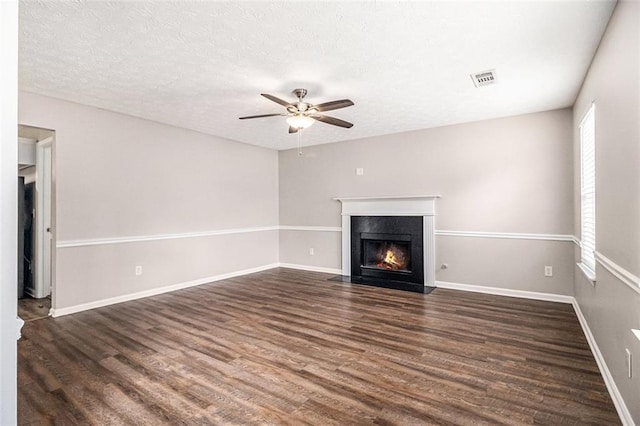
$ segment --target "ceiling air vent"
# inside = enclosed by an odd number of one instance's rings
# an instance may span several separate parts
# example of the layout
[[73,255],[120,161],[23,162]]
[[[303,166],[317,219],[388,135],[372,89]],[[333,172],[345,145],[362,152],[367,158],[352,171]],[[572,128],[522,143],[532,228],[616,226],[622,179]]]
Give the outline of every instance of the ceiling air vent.
[[484,71],[478,73],[470,74],[475,86],[478,87],[494,84],[497,82],[497,78],[496,74],[495,69]]

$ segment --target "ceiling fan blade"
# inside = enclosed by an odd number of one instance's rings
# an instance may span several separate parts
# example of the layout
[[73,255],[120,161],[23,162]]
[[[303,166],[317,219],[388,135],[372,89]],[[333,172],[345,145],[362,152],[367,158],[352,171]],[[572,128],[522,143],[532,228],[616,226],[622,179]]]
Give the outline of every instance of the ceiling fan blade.
[[343,120],[332,117],[321,115],[310,115],[310,117],[318,121],[337,126],[346,128],[350,128],[354,125],[353,124]]
[[299,129],[291,126],[289,127],[289,131],[290,135],[292,133],[297,133]]
[[260,95],[270,100],[283,106],[288,107],[293,106],[291,103],[268,94],[262,94]]
[[238,118],[242,120],[245,119],[250,119],[267,117],[276,116],[280,116],[285,114],[276,113],[274,114],[266,114],[251,116],[240,117]]
[[319,104],[314,106],[319,112],[328,111],[352,106],[355,104],[351,100],[347,99],[338,100]]

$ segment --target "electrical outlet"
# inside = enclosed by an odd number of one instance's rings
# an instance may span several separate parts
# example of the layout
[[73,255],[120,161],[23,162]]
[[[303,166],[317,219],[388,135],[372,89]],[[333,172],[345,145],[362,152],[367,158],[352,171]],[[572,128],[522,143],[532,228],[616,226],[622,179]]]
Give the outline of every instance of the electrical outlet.
[[363,176],[364,174],[364,169],[362,168],[356,168],[356,175],[359,176]]
[[553,275],[553,270],[552,266],[545,266],[544,269],[544,273],[545,277],[552,277]]
[[627,348],[625,348],[626,362],[628,374],[629,379],[630,378],[632,378],[632,358],[630,350]]
[[314,248],[310,248],[309,251],[309,255],[312,255],[312,257],[315,253]]
[[142,267],[143,266],[139,265],[135,267],[135,275],[138,276],[142,275]]

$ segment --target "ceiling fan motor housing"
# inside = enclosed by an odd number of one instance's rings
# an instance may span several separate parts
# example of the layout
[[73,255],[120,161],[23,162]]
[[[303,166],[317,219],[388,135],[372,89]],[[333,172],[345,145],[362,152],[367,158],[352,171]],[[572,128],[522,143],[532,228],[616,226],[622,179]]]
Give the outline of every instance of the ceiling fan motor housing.
[[306,95],[308,90],[301,88],[298,89],[294,89],[292,93],[294,93],[301,101]]

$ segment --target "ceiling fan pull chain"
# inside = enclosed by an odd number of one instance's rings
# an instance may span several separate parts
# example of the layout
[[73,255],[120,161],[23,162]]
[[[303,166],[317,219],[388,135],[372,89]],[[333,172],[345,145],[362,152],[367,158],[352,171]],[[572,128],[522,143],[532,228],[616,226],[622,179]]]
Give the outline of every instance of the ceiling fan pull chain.
[[298,155],[301,156],[303,155],[301,137],[303,129],[299,129],[297,133],[298,143]]

